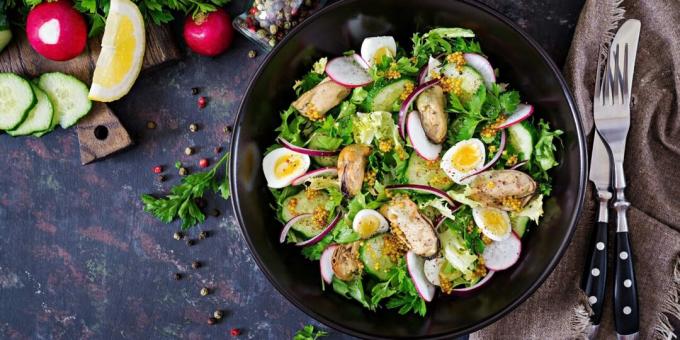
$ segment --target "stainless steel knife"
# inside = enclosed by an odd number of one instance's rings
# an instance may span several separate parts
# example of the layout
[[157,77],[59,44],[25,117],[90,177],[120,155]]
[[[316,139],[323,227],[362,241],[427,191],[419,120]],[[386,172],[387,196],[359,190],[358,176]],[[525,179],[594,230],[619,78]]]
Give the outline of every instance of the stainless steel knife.
[[595,227],[592,234],[590,246],[582,278],[581,287],[585,293],[592,310],[591,321],[591,328],[589,332],[589,339],[594,339],[597,335],[601,319],[606,288],[608,240],[607,232],[608,220],[608,203],[613,194],[609,191],[611,177],[610,168],[610,155],[608,150],[595,129],[594,133],[589,174],[589,180],[594,184],[599,204],[599,210]]

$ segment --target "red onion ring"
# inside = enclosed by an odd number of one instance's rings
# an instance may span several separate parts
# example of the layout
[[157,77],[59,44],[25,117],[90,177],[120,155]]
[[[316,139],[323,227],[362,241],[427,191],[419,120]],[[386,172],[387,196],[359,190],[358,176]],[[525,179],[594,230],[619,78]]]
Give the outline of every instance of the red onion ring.
[[317,235],[309,239],[295,244],[297,246],[306,246],[315,244],[322,240],[338,223],[340,221],[342,214],[338,213],[334,219]]
[[460,296],[467,296],[473,293],[488,283],[491,278],[495,272],[490,270],[487,275],[474,285],[470,287],[463,288],[453,289],[451,294],[453,295]]
[[522,161],[509,168],[511,170],[515,170],[520,168],[529,162],[527,161]]
[[501,130],[501,139],[500,144],[498,150],[492,159],[486,164],[481,168],[473,172],[462,178],[461,177],[461,182],[469,178],[487,170],[493,166],[500,158],[506,146],[506,134],[505,130]]
[[329,151],[325,150],[319,150],[306,148],[297,146],[288,141],[281,137],[277,137],[277,142],[281,144],[286,148],[293,151],[303,154],[311,156],[332,156],[338,154],[338,150]]
[[302,184],[311,178],[319,176],[328,175],[333,175],[337,176],[337,168],[333,167],[325,167],[309,171],[306,173],[299,176],[292,181],[291,184],[296,186]]
[[446,192],[430,186],[415,184],[399,184],[395,185],[389,185],[384,188],[391,190],[410,190],[432,194],[445,200],[448,202],[452,211],[456,211],[458,207],[455,200],[449,196]]
[[398,120],[399,130],[400,136],[404,139],[406,139],[406,125],[407,117],[409,110],[408,110],[412,103],[416,98],[420,94],[427,89],[439,83],[440,79],[434,79],[421,84],[415,88],[407,97],[402,104],[399,113]]
[[284,243],[287,235],[294,224],[301,220],[312,216],[311,212],[306,214],[302,214],[294,217],[287,222],[281,232],[280,237],[279,239],[280,243]]

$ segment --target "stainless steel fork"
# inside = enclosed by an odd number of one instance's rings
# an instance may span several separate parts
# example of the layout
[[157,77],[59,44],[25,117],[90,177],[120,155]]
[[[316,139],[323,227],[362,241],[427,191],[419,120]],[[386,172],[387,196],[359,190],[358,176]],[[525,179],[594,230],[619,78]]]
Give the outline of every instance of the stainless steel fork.
[[614,286],[614,309],[617,339],[637,339],[639,326],[638,306],[636,284],[633,265],[633,260],[628,231],[627,213],[630,203],[626,200],[624,192],[626,185],[623,167],[626,139],[630,124],[630,101],[629,84],[632,76],[629,72],[629,43],[611,45],[613,51],[602,72],[599,64],[596,83],[599,90],[595,92],[593,107],[595,124],[604,142],[608,144],[612,153],[614,178],[614,186],[616,199],[613,205],[617,213],[616,259]]

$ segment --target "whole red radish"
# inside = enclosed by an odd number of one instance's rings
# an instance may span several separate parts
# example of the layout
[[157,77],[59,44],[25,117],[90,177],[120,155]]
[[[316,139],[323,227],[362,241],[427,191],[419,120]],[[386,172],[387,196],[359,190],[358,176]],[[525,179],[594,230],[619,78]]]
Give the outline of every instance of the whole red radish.
[[233,30],[229,15],[221,8],[213,12],[199,15],[195,18],[190,15],[186,18],[184,26],[183,35],[186,43],[195,53],[207,56],[216,56],[223,52],[230,46],[233,36]]
[[26,25],[26,32],[29,42],[35,51],[47,59],[58,61],[62,61],[72,59],[82,53],[85,47],[87,38],[87,26],[84,19],[79,12],[72,7],[72,3],[67,0],[59,0],[52,2],[44,2],[34,7],[28,14]]

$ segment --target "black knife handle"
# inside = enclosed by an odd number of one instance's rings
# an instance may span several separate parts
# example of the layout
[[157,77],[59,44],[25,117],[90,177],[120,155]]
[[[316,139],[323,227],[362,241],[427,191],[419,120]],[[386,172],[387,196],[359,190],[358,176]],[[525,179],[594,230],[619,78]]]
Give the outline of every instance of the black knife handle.
[[629,238],[629,232],[616,232],[615,274],[614,291],[614,311],[616,331],[618,335],[631,335],[637,333],[639,329],[639,315],[636,282],[634,271],[631,245]]
[[599,325],[602,315],[603,305],[606,288],[607,268],[607,245],[608,241],[607,232],[607,222],[596,222],[595,228],[591,237],[591,242],[582,277],[581,286],[587,297],[593,313],[591,317],[591,322],[595,325]]

